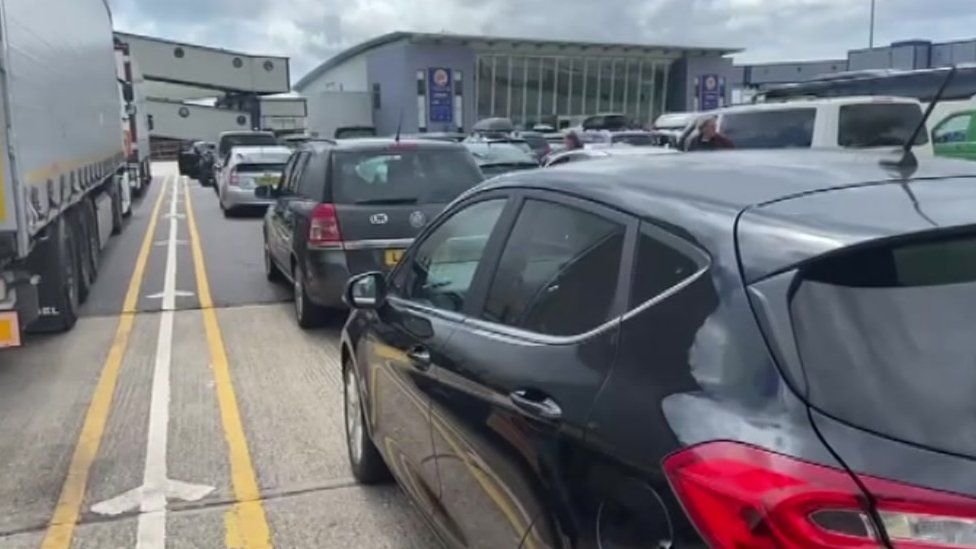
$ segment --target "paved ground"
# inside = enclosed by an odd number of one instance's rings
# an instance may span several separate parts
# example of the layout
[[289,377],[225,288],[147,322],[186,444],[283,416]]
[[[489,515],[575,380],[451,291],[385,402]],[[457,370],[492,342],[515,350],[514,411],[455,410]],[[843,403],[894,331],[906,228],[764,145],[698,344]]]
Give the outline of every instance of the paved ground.
[[[134,547],[233,547],[386,548],[436,548],[437,543],[396,486],[365,488],[354,485],[347,466],[340,401],[337,342],[340,323],[316,332],[302,332],[294,323],[288,290],[266,282],[262,270],[260,218],[223,219],[212,191],[175,177],[173,164],[157,165],[157,179],[120,236],[113,239],[104,254],[99,278],[76,329],[65,335],[30,339],[24,348],[0,354],[0,548]],[[190,230],[194,220],[199,239]]]

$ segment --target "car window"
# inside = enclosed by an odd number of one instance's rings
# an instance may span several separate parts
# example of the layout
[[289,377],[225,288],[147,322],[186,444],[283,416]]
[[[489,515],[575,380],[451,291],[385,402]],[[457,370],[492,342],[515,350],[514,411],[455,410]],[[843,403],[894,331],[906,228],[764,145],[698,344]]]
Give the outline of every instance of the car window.
[[307,153],[310,158],[305,162],[304,167],[299,175],[300,179],[297,183],[297,194],[305,198],[319,202],[324,200],[326,177],[326,167],[324,155],[320,154]]
[[275,146],[279,144],[273,134],[267,133],[256,133],[252,134],[241,134],[224,136],[220,142],[220,153],[221,157],[226,157],[230,152],[233,147],[248,146]]
[[565,154],[554,159],[547,164],[547,166],[554,166],[568,163],[584,159],[589,158],[589,156],[585,154],[579,153],[573,153],[569,154]]
[[816,110],[812,108],[799,108],[727,113],[721,116],[720,129],[721,133],[731,140],[738,149],[810,148],[812,143]]
[[392,201],[418,203],[447,203],[483,179],[472,157],[463,149],[405,149],[401,150],[381,149],[361,151],[347,151],[335,153],[332,194],[336,203],[346,204],[367,203],[377,201]]
[[238,173],[257,173],[274,172],[281,173],[284,168],[284,164],[278,163],[244,163],[235,165]]
[[645,223],[641,227],[638,241],[636,262],[631,293],[631,308],[636,307],[658,296],[693,275],[699,268],[696,261],[662,241],[659,230]]
[[951,143],[964,142],[968,141],[968,132],[970,125],[972,114],[967,113],[954,116],[943,122],[933,133],[933,139],[934,143]]
[[[839,121],[838,144],[843,147],[855,148],[905,145],[921,121],[923,115],[920,105],[911,103],[872,103],[868,104],[845,105],[840,108]],[[928,142],[927,131],[918,133],[915,144],[924,144]]]
[[458,211],[431,232],[412,254],[400,272],[404,275],[394,277],[394,291],[405,298],[448,311],[459,312],[464,308],[468,291],[491,234],[506,204],[505,198],[487,200],[470,205]]
[[590,212],[556,203],[527,199],[507,241],[490,288],[482,316],[487,320],[543,334],[563,336],[583,333],[607,321],[613,312],[626,226]]
[[286,188],[289,193],[294,194],[298,194],[298,186],[301,179],[310,154],[308,151],[302,151],[296,160],[290,177],[286,183]]
[[301,154],[296,152],[291,155],[286,163],[278,184],[281,189],[287,188],[287,185],[299,157]]
[[623,134],[612,136],[611,140],[613,144],[621,143],[636,146],[653,146],[655,143],[655,137],[651,134]]

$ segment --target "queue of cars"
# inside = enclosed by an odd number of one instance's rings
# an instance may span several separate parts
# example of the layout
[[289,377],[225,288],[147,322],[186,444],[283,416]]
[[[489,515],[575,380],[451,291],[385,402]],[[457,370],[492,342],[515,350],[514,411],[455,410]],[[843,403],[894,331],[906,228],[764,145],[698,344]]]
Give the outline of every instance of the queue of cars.
[[231,147],[219,173],[243,175],[242,165],[265,165],[249,192],[270,204],[262,221],[266,275],[293,287],[298,325],[313,328],[339,308],[351,308],[341,339],[344,419],[350,466],[358,483],[397,481],[448,547],[907,547],[925,549],[976,546],[976,446],[944,419],[976,417],[966,343],[976,336],[968,318],[976,275],[976,216],[967,205],[976,197],[976,165],[933,158],[927,136],[902,149],[923,117],[915,102],[878,99],[797,103],[719,111],[720,127],[745,148],[778,149],[765,135],[790,142],[792,149],[681,154],[677,148],[613,145],[619,131],[591,130],[609,141],[547,155],[541,165],[524,136],[510,132],[308,141],[284,151],[271,146]]

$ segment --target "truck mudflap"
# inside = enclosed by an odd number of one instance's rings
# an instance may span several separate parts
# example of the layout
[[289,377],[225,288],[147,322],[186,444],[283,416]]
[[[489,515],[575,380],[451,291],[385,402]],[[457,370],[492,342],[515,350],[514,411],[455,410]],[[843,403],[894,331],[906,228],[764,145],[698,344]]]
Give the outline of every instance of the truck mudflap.
[[36,277],[30,277],[27,273],[15,272],[0,273],[0,349],[11,348],[20,346],[22,342],[21,335],[26,327],[37,318],[39,306]]

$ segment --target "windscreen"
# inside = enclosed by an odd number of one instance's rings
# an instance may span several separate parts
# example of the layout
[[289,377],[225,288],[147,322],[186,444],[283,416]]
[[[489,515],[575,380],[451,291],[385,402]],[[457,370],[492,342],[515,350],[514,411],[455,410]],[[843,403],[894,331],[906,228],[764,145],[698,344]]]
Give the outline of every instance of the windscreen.
[[[840,108],[838,140],[839,146],[851,148],[860,148],[890,146],[902,146],[907,142],[921,121],[923,114],[920,106],[912,103],[872,103],[868,104],[846,105]],[[915,144],[924,144],[928,142],[928,132],[923,129],[915,140]]]
[[651,146],[655,145],[655,139],[653,135],[649,134],[623,134],[619,135],[612,136],[612,143],[616,144],[619,143],[636,146]]
[[960,429],[973,433],[973,423],[957,424],[964,419],[976,418],[976,265],[976,234],[879,246],[847,253],[820,261],[803,271],[803,280],[790,304],[802,364],[808,381],[811,404],[851,424],[919,444],[976,455],[976,441],[959,436]]
[[544,137],[540,135],[522,135],[523,138],[532,149],[545,149],[548,147],[548,143]]
[[783,109],[725,113],[721,117],[720,132],[732,141],[736,149],[809,148],[812,143],[816,110],[811,108]]
[[349,204],[378,202],[423,203],[447,203],[482,180],[481,174],[471,156],[465,150],[438,150],[434,149],[394,150],[342,151],[334,154],[333,179],[333,200],[337,203]]

